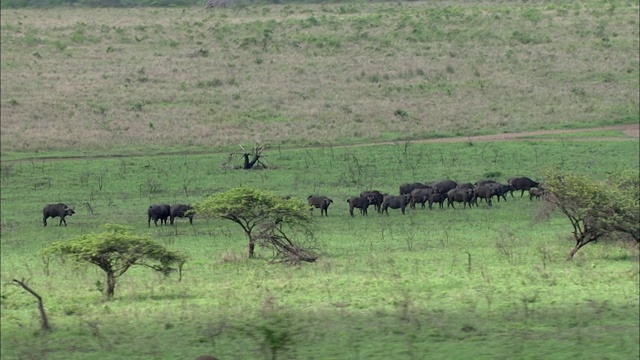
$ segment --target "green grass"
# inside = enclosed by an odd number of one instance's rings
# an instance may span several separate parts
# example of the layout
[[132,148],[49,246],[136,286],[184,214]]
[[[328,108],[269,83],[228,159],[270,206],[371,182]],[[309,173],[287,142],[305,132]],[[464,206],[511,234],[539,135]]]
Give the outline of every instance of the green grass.
[[[70,8],[3,10],[0,20],[1,149],[0,188],[0,350],[4,359],[190,359],[209,352],[223,359],[635,359],[639,357],[640,300],[637,246],[603,241],[584,247],[570,263],[564,260],[572,246],[569,222],[557,214],[548,220],[534,221],[542,203],[518,197],[471,209],[421,210],[350,217],[345,199],[369,188],[397,194],[400,183],[450,178],[460,182],[526,176],[541,181],[544,169],[555,167],[603,179],[614,170],[638,169],[640,148],[638,141],[601,141],[595,138],[623,136],[605,130],[499,142],[420,143],[425,139],[556,129],[575,129],[638,122],[638,1],[540,3],[510,1],[489,3],[460,1],[249,6],[239,9],[102,9]],[[317,263],[287,266],[247,259],[247,240],[233,224],[196,216],[192,227],[183,218],[176,227],[147,227],[146,207],[155,203],[186,203],[241,184],[305,198],[313,193],[334,199],[327,218],[315,217],[315,238],[322,248]],[[142,269],[132,269],[119,280],[113,301],[105,301],[100,291],[104,280],[101,272],[91,267],[74,268],[55,259],[42,259],[41,250],[49,243],[100,230],[105,223],[120,223],[190,256],[181,281],[174,275],[166,279]],[[231,154],[259,142],[269,143],[263,160],[273,168],[259,171],[231,170],[223,165]],[[76,207],[77,213],[61,228],[55,219],[43,228],[40,211],[45,204],[61,201]],[[10,282],[22,278],[42,296],[54,331],[41,335],[34,298]],[[267,250],[258,248],[258,257],[269,257]]]
[[[3,162],[1,227],[2,354],[3,358],[98,359],[192,358],[210,352],[221,358],[271,359],[270,345],[281,358],[327,359],[380,358],[416,359],[429,358],[631,358],[638,357],[638,250],[623,244],[598,243],[584,247],[570,263],[564,260],[571,247],[569,223],[559,215],[538,223],[532,219],[541,203],[517,196],[487,208],[409,211],[404,217],[396,210],[387,215],[349,216],[345,198],[369,187],[395,193],[402,182],[452,178],[460,182],[473,181],[495,174],[500,182],[513,175],[526,175],[539,180],[545,167],[559,167],[603,179],[607,172],[638,166],[638,142],[531,141],[519,142],[390,145],[276,150],[271,148],[266,159],[277,169],[257,171],[224,170],[219,167],[228,157],[224,154],[165,155],[117,158],[40,160]],[[243,184],[304,198],[310,194],[323,194],[335,199],[327,218],[316,217],[316,237],[322,249],[318,263],[289,267],[246,258],[247,243],[240,229],[227,223],[195,217],[193,228],[180,219],[177,227],[146,227],[146,207],[153,203],[195,202],[207,194]],[[102,223],[126,223],[137,233],[150,233],[155,240],[190,255],[181,282],[173,275],[166,279],[141,269],[132,269],[119,280],[114,301],[105,301],[100,293],[102,274],[91,266],[74,269],[54,259],[47,266],[39,252],[48,243],[99,230]],[[68,219],[69,227],[58,227],[54,219],[44,228],[39,214],[43,204],[59,201],[75,205],[78,213]],[[9,281],[23,278],[42,295],[54,330],[50,335],[40,335],[35,299]],[[259,256],[268,256],[264,249],[258,249]]]

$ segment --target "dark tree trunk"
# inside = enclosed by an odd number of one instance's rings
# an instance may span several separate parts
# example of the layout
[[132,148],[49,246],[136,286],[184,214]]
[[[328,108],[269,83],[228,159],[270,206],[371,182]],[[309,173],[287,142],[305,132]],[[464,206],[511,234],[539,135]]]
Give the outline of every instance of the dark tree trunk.
[[574,256],[577,252],[584,244],[576,244],[576,246],[572,249],[568,255],[567,260],[572,260]]
[[572,260],[574,256],[580,248],[591,242],[596,240],[596,237],[592,236],[588,236],[587,234],[582,234],[578,235],[574,235],[574,236],[576,240],[576,244],[573,249],[572,249],[568,255],[567,260]]
[[249,244],[249,258],[253,258],[254,256],[255,241],[254,239],[250,239]]
[[244,162],[243,169],[251,169],[259,159],[260,156],[258,154],[254,155],[254,157],[250,162],[249,157],[250,154],[246,153],[242,155],[244,156]]
[[107,277],[107,287],[105,292],[106,296],[110,299],[113,298],[115,290],[116,282],[116,278],[114,273],[112,272],[108,272],[106,273]]
[[244,159],[244,163],[243,167],[244,169],[248,169],[250,168],[249,165],[250,161],[249,160],[249,154],[245,153],[246,154],[243,154]]

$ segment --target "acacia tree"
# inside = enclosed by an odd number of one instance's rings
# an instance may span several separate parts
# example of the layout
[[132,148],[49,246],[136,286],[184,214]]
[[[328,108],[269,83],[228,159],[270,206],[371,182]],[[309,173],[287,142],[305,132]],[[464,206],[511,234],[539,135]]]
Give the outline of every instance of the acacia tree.
[[312,226],[313,218],[304,203],[298,199],[285,197],[251,187],[238,187],[220,193],[214,194],[193,205],[196,213],[231,221],[241,226],[249,241],[249,257],[253,259],[256,242],[260,242],[274,251],[275,258],[285,261],[306,261],[311,262],[317,259],[310,247],[306,247],[291,239],[291,234],[298,234],[310,239],[313,235]]
[[96,265],[105,272],[106,282],[105,295],[109,298],[113,298],[117,279],[125,273],[131,266],[140,266],[147,267],[166,275],[177,269],[170,267],[176,265],[181,272],[182,267],[186,260],[185,256],[177,252],[169,250],[152,240],[147,236],[140,236],[129,233],[126,227],[120,225],[106,224],[107,231],[97,234],[88,234],[67,240],[54,243],[44,249],[46,254],[54,254],[69,258],[78,263],[88,263]]
[[587,244],[612,235],[619,234],[640,242],[640,224],[639,183],[638,174],[633,172],[622,172],[613,174],[605,181],[595,181],[581,175],[571,174],[565,174],[550,169],[545,176],[544,186],[546,190],[545,201],[551,205],[550,210],[557,209],[567,217],[572,226],[575,245],[568,255],[570,260],[580,248]]

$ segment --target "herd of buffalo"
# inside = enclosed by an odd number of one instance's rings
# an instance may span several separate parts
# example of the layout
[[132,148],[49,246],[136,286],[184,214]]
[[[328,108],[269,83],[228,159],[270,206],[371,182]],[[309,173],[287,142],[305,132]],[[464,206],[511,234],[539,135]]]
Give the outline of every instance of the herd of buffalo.
[[[167,204],[150,205],[147,211],[149,227],[152,219],[157,227],[159,220],[161,225],[166,225],[168,219],[170,220],[170,224],[173,225],[176,218],[188,218],[191,225],[192,224],[194,213],[189,211],[193,209],[191,205],[185,204],[178,204],[171,206]],[[75,209],[63,203],[45,205],[43,212],[43,225],[47,227],[47,219],[50,218],[60,217],[59,227],[63,224],[67,227],[67,223],[65,217],[75,214]]]
[[[488,206],[492,206],[492,198],[503,198],[506,202],[506,194],[510,193],[513,198],[513,191],[521,191],[521,198],[528,190],[530,199],[539,198],[544,194],[544,190],[538,182],[526,177],[509,178],[506,185],[492,180],[482,180],[475,183],[457,183],[451,180],[436,181],[424,184],[419,182],[402,184],[399,189],[399,195],[390,195],[376,190],[364,191],[358,196],[347,198],[350,216],[354,216],[354,209],[358,209],[362,215],[367,215],[369,206],[373,206],[377,212],[388,214],[388,209],[400,209],[403,215],[407,206],[414,209],[417,203],[425,209],[427,201],[431,210],[434,203],[438,204],[439,208],[443,208],[446,200],[447,206],[455,208],[455,203],[462,203],[464,208],[478,205],[478,200],[485,200]],[[168,218],[172,226],[176,218],[188,218],[191,225],[194,215],[192,206],[187,204],[176,204],[172,206],[165,204],[154,204],[147,209],[148,221],[148,227],[153,219],[155,225],[166,225]],[[62,203],[46,205],[43,210],[43,224],[47,227],[47,218],[60,217],[59,226],[67,224],[65,218],[74,214],[74,208]],[[326,196],[312,196],[307,198],[310,209],[319,208],[321,211],[321,215],[328,216],[328,208],[334,201]]]
[[[446,200],[447,206],[455,208],[455,203],[462,203],[464,208],[478,205],[478,200],[485,200],[488,206],[492,206],[492,198],[503,198],[506,202],[506,194],[510,193],[513,198],[513,191],[521,191],[521,198],[527,190],[531,199],[535,198],[540,199],[545,190],[538,183],[527,177],[515,177],[508,179],[506,185],[492,180],[482,180],[475,183],[458,183],[452,180],[436,181],[424,184],[419,182],[402,184],[399,189],[399,195],[390,195],[376,190],[364,191],[358,196],[354,196],[347,199],[350,215],[354,217],[354,209],[358,209],[362,215],[367,215],[369,206],[373,206],[377,212],[388,214],[388,209],[400,209],[404,215],[406,207],[415,208],[416,204],[420,204],[423,209],[427,201],[431,210],[434,203],[438,204],[439,208],[443,208]],[[327,216],[328,209],[333,200],[326,196],[308,196],[308,204],[313,208],[319,208],[322,215]]]

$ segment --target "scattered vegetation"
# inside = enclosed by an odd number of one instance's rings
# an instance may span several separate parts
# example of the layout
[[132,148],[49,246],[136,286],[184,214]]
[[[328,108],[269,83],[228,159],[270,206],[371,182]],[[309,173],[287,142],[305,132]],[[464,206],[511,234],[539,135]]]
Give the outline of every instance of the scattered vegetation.
[[[470,136],[543,129],[570,129],[638,122],[638,3],[625,1],[547,2],[364,2],[253,4],[238,1],[226,7],[171,8],[167,2],[154,2],[164,8],[35,7],[47,1],[11,0],[1,2],[1,135],[0,345],[3,359],[191,358],[212,353],[221,359],[246,358],[401,359],[446,358],[639,358],[640,352],[638,244],[608,230],[632,196],[609,189],[602,184],[622,185],[621,169],[638,169],[640,149],[637,138],[613,129],[567,136],[493,142]],[[565,262],[567,251],[577,240],[568,237],[567,216],[549,202],[517,197],[471,209],[410,209],[402,213],[349,217],[346,199],[368,189],[397,194],[399,183],[450,179],[462,182],[523,176],[545,183],[549,167],[598,195],[591,203],[614,206],[607,221],[596,220],[607,233]],[[198,203],[207,211],[194,215],[193,222],[148,228],[147,208],[155,204]],[[243,159],[221,167],[236,144],[258,144],[268,140],[270,165],[259,171],[238,171]],[[64,201],[78,210],[67,227],[41,226],[42,205]],[[312,194],[324,194],[335,200],[328,216],[311,215],[303,200]],[[42,294],[52,326],[46,332],[32,296],[14,283],[15,278]],[[118,294],[109,300],[105,268],[117,273],[130,264],[125,276],[116,277]],[[101,239],[119,252],[103,252],[104,268],[92,261]],[[418,139],[464,136],[465,142],[421,143]],[[184,279],[173,281],[164,275],[184,263]],[[128,226],[97,233],[107,223]],[[253,256],[269,262],[251,260],[246,245],[254,243]],[[19,2],[31,8],[5,10]],[[249,150],[244,163],[256,165]],[[129,6],[133,3],[120,0],[109,5]],[[148,258],[137,250],[153,250]],[[547,211],[542,221],[533,215]]]
[[[196,213],[206,216],[211,216],[229,220],[239,225],[245,233],[249,241],[248,254],[250,258],[254,257],[255,243],[259,242],[273,249],[276,257],[288,262],[314,261],[318,258],[309,250],[299,245],[287,234],[296,233],[310,236],[312,219],[306,205],[298,199],[287,199],[280,195],[269,193],[252,187],[238,187],[219,193],[211,195],[194,205]],[[257,226],[258,234],[253,233]]]
[[[45,254],[58,255],[69,258],[78,264],[87,263],[95,265],[105,273],[106,281],[104,288],[105,297],[113,298],[117,279],[125,273],[133,266],[147,267],[166,275],[175,270],[181,270],[186,258],[177,252],[168,250],[147,237],[143,237],[132,234],[124,227],[119,225],[107,225],[107,231],[99,234],[90,234],[49,245],[45,250]],[[170,266],[177,265],[177,269]]]
[[[19,105],[3,109],[1,154],[71,149],[97,153],[141,153],[154,146],[183,147],[186,139],[194,151],[264,141],[276,146],[307,145],[321,141],[342,144],[435,137],[465,136],[530,130],[638,123],[638,6],[625,1],[603,2],[594,1],[553,4],[534,2],[476,3],[411,1],[308,4],[253,5],[240,1],[207,10],[202,2],[186,8],[127,8],[134,3],[119,0],[105,4],[93,1],[86,5],[111,7],[106,9],[81,6],[40,9],[4,10],[0,20],[3,49],[1,103]],[[46,126],[42,114],[56,127]],[[155,1],[154,6],[165,6],[169,3]],[[47,3],[30,1],[31,7]],[[2,7],[13,7],[8,0]],[[154,123],[153,132],[146,124]]]
[[589,243],[604,239],[616,238],[616,233],[640,243],[640,186],[637,170],[611,174],[607,180],[599,181],[591,179],[583,175],[570,174],[554,171],[548,171],[545,175],[545,201],[552,205],[551,209],[557,209],[569,220],[573,228],[573,234],[575,246],[568,255],[570,260],[580,248]]

